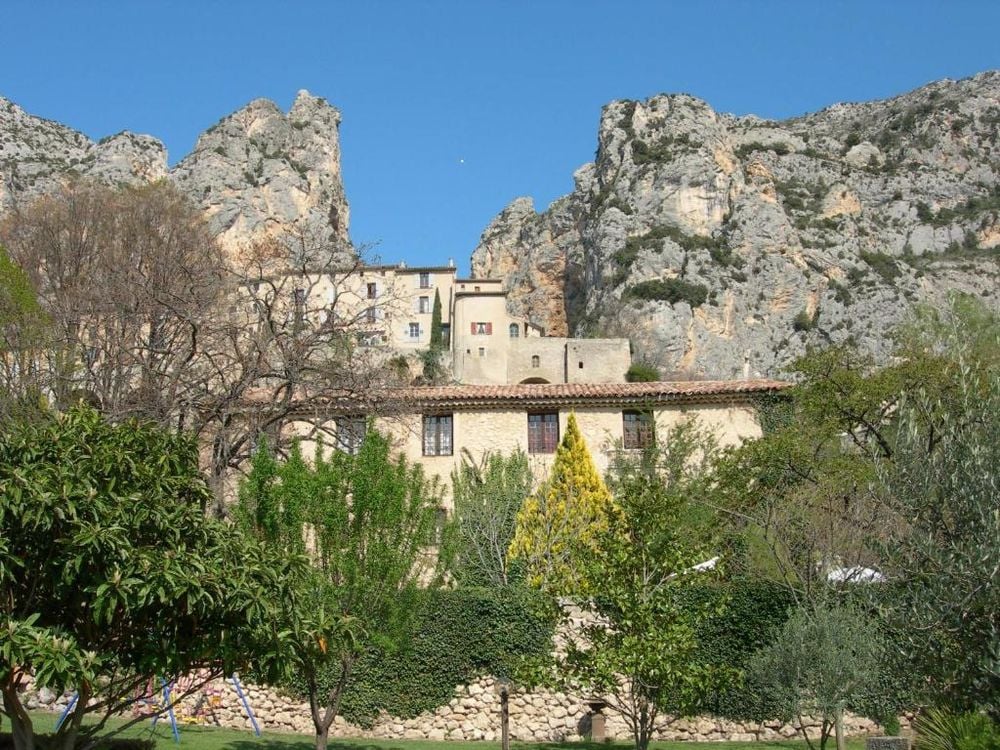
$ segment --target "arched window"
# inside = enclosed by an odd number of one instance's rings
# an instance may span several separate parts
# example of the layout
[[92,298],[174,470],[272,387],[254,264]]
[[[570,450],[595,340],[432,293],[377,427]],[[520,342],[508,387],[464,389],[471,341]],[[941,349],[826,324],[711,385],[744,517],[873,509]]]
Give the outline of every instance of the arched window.
[[511,323],[509,327],[509,334],[510,338],[519,338],[519,326],[515,323]]
[[531,359],[531,364],[532,368],[540,368],[540,355],[533,355]]

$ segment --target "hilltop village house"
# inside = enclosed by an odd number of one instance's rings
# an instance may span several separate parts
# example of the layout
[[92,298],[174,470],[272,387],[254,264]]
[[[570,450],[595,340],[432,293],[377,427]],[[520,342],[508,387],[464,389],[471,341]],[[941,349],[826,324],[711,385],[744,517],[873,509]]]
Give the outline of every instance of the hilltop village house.
[[444,339],[447,343],[446,361],[452,381],[464,384],[561,383],[594,383],[623,382],[631,360],[628,339],[579,339],[545,336],[544,331],[523,319],[508,314],[507,293],[499,279],[459,279],[453,263],[446,266],[408,267],[403,264],[364,266],[342,276],[325,276],[308,279],[309,294],[321,298],[308,304],[312,310],[332,309],[337,319],[355,329],[363,345],[384,348],[386,352],[405,355],[419,352],[430,347],[432,315],[435,297],[440,298]]
[[[627,339],[582,339],[547,337],[541,329],[507,312],[507,293],[498,279],[458,279],[453,263],[442,267],[365,266],[335,281],[311,279],[310,294],[319,294],[336,314],[356,326],[362,345],[383,349],[386,356],[420,352],[429,348],[434,298],[440,297],[448,385],[394,388],[378,394],[374,425],[394,438],[402,453],[449,486],[451,473],[467,455],[478,461],[489,451],[508,453],[519,448],[527,453],[539,480],[548,472],[569,414],[574,414],[600,472],[604,473],[616,448],[639,449],[677,423],[694,416],[726,446],[761,434],[754,400],[785,387],[783,382],[762,380],[627,383],[624,377],[631,361]],[[372,417],[372,404],[362,407],[348,399],[319,407],[326,420],[323,431],[335,434],[339,449],[355,452]],[[305,404],[312,422],[293,426],[300,435],[312,434],[318,404]]]

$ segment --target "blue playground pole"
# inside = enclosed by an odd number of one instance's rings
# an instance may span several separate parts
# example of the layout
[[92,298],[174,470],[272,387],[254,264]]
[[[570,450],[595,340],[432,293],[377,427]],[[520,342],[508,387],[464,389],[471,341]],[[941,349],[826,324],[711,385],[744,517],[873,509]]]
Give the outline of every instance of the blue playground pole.
[[[168,707],[167,712],[170,720],[172,731],[176,744],[180,744],[179,730],[177,724],[175,715],[170,700],[171,687],[165,680],[161,679],[161,684],[163,688],[163,696],[164,704]],[[159,711],[152,719],[152,727],[155,728],[160,715]]]
[[247,715],[251,722],[256,736],[261,737],[261,731],[248,701],[241,687],[237,674],[234,672],[230,679],[241,701]]
[[78,700],[79,694],[74,692],[74,695],[61,714],[55,726],[55,731],[58,731],[71,711],[72,711]]

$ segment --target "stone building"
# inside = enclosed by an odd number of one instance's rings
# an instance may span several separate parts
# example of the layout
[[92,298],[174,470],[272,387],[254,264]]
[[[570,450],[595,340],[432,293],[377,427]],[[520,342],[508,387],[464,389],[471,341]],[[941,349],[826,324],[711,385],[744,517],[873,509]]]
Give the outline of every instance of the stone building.
[[[390,435],[406,458],[423,465],[428,475],[438,475],[448,490],[451,473],[468,453],[475,461],[491,450],[506,454],[516,449],[525,450],[537,478],[546,476],[570,413],[574,413],[599,471],[604,474],[618,445],[627,450],[640,449],[649,443],[657,432],[665,432],[680,422],[693,417],[713,433],[722,446],[733,445],[762,434],[756,407],[757,398],[778,392],[788,384],[771,380],[715,381],[631,383],[570,383],[491,385],[459,385],[405,388],[385,393],[380,400],[384,407],[373,420],[376,428]],[[343,450],[354,451],[359,445],[370,418],[347,402],[331,408],[329,427]]]
[[361,266],[341,273],[304,278],[302,288],[312,299],[295,301],[313,314],[316,323],[332,323],[352,328],[363,345],[383,348],[389,356],[408,355],[427,349],[430,345],[432,312],[436,295],[441,301],[443,335],[447,351],[444,360],[450,381],[470,384],[622,382],[631,360],[627,339],[578,339],[545,336],[545,332],[508,312],[507,293],[499,279],[458,278],[453,262],[445,266],[409,267],[403,264]]

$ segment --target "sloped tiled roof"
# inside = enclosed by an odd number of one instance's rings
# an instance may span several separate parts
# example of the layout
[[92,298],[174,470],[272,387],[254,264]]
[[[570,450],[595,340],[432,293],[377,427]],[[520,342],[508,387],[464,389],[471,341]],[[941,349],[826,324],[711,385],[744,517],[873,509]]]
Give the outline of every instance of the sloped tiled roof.
[[[383,391],[372,400],[391,409],[445,409],[468,410],[584,406],[650,406],[669,403],[707,403],[746,402],[752,395],[778,392],[790,386],[787,382],[773,380],[734,380],[730,381],[695,381],[673,382],[535,384],[501,385],[456,385],[402,388]],[[339,411],[350,407],[350,398],[328,404]]]

